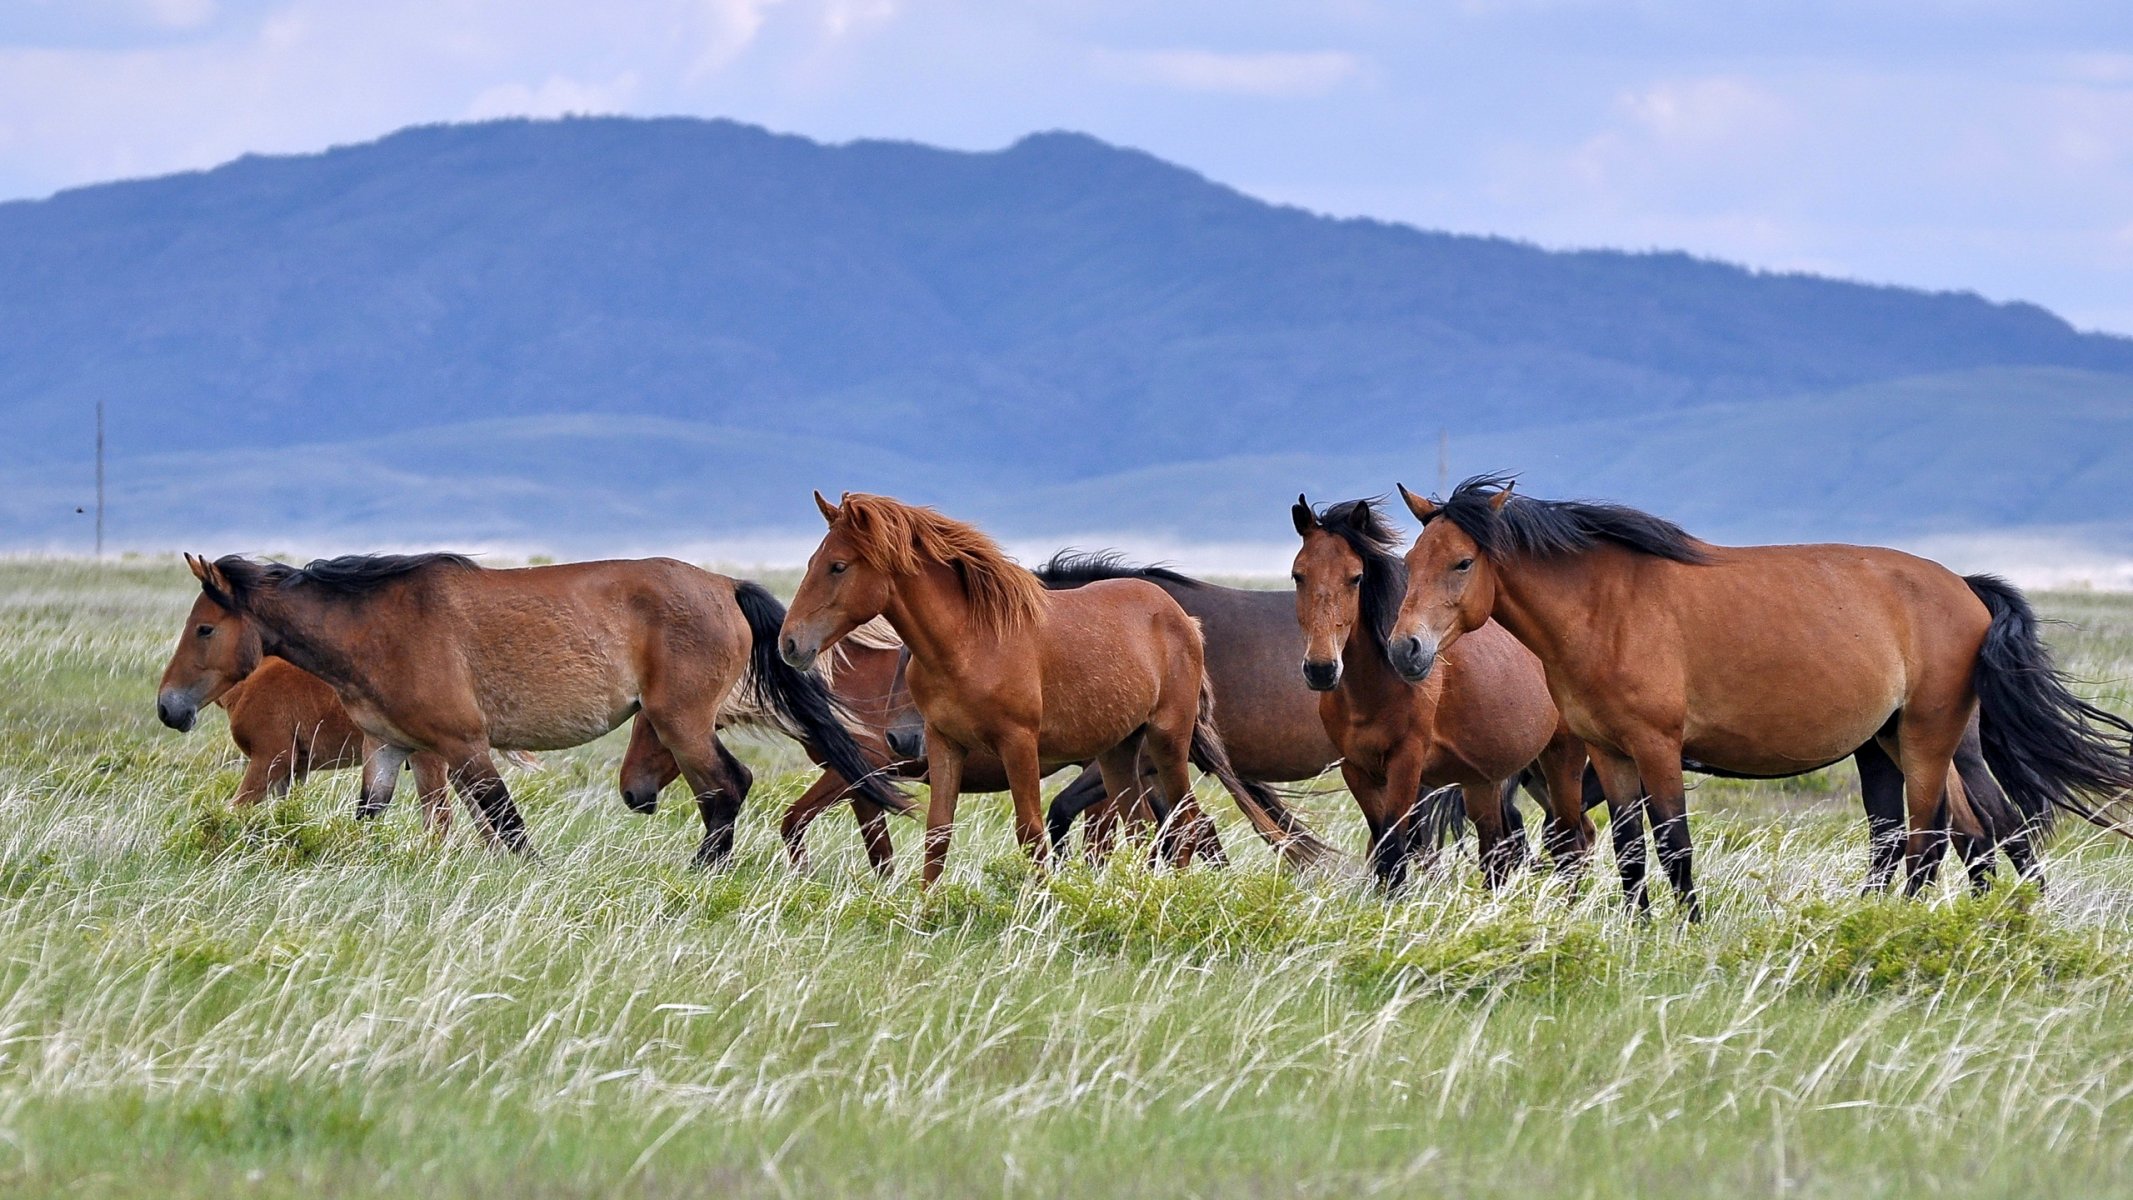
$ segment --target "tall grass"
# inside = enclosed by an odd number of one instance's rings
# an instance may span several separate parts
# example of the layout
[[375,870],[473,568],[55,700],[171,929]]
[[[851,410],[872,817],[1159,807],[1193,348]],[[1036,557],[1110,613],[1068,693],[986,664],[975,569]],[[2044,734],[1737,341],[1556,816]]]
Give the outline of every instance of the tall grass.
[[[1923,904],[1856,896],[1865,841],[1848,770],[1787,785],[1705,784],[1691,799],[1711,920],[1696,929],[1623,915],[1605,855],[1582,887],[1536,873],[1491,896],[1463,858],[1393,903],[1353,883],[1284,875],[1233,818],[1223,824],[1238,868],[1157,875],[1128,860],[1033,878],[1013,847],[1002,805],[969,803],[949,879],[931,894],[872,880],[843,814],[818,824],[817,875],[800,879],[783,867],[771,821],[808,780],[789,751],[762,742],[743,751],[761,770],[732,871],[691,873],[693,805],[635,818],[615,800],[613,736],[513,779],[544,857],[531,865],[422,835],[410,803],[358,827],[348,774],[319,777],[270,810],[227,814],[237,764],[217,720],[182,738],[152,723],[152,686],[187,600],[178,568],[0,566],[0,1189],[114,1195],[982,1194],[1955,1195],[2115,1192],[2133,1161],[2133,853],[2082,831],[2054,846],[2049,893],[1939,889]],[[2080,597],[2047,606],[2084,620],[2058,632],[2068,659],[2098,677],[2133,674],[2133,603]],[[1362,834],[1345,797],[1328,791],[1306,802],[1315,822],[1353,846]]]

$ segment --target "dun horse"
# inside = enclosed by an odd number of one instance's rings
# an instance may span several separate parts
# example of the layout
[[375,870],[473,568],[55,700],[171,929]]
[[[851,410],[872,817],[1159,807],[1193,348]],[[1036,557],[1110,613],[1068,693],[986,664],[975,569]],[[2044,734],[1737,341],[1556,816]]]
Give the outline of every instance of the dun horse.
[[[814,742],[839,770],[882,804],[893,804],[891,787],[873,773],[818,678],[788,668],[774,650],[774,635],[784,611],[765,589],[664,558],[490,570],[454,554],[340,558],[297,567],[230,556],[212,563],[187,559],[207,596],[256,624],[266,652],[280,655],[331,685],[359,728],[383,744],[378,777],[389,781],[410,754],[430,751],[446,761],[454,787],[509,850],[530,852],[524,823],[495,767],[492,750],[565,748],[596,738],[641,711],[694,789],[706,830],[694,861],[705,866],[725,860],[752,776],[719,741],[716,731],[738,687],[791,735]],[[382,812],[391,792],[367,787],[358,815]]]
[[1580,782],[1586,754],[1551,703],[1539,661],[1499,626],[1485,622],[1457,647],[1445,670],[1415,685],[1397,675],[1387,654],[1387,637],[1407,583],[1394,532],[1369,500],[1346,501],[1316,512],[1301,495],[1291,514],[1303,543],[1293,567],[1295,618],[1303,633],[1302,679],[1321,696],[1317,707],[1325,731],[1340,751],[1343,775],[1370,828],[1372,868],[1390,889],[1404,884],[1411,855],[1422,845],[1416,836],[1417,798],[1423,789],[1458,785],[1476,833],[1485,878],[1492,888],[1503,882],[1525,857],[1523,842],[1506,836],[1507,787],[1532,763],[1540,766],[1551,811],[1543,840],[1561,871],[1581,871],[1595,837],[1585,813]]
[[2054,669],[2022,594],[1994,576],[1961,577],[1934,563],[1892,550],[1838,545],[1723,547],[1696,540],[1667,521],[1621,506],[1513,498],[1507,476],[1467,479],[1441,504],[1399,489],[1423,528],[1407,555],[1410,585],[1391,636],[1391,659],[1404,677],[1423,681],[1459,639],[1494,618],[1538,655],[1563,716],[1591,751],[1614,820],[1625,889],[1632,904],[1645,907],[1643,809],[1649,805],[1664,866],[1689,918],[1698,917],[1683,785],[1684,757],[1728,773],[1778,777],[1826,765],[1874,740],[1903,774],[1908,834],[1904,849],[1907,891],[1921,887],[1947,844],[1938,813],[1945,795],[1960,822],[2004,834],[2006,822],[1980,820],[1964,788],[1949,788],[1951,762],[1974,710],[1979,711],[1985,759],[2019,813],[2020,829],[2042,829],[2058,807],[2107,824],[2099,808],[2133,788],[2133,758],[2118,740],[2133,724],[2077,698]]
[[1118,797],[1137,792],[1136,754],[1146,752],[1156,774],[1163,827],[1156,851],[1182,863],[1197,841],[1202,819],[1189,785],[1187,762],[1196,760],[1223,780],[1258,831],[1287,856],[1306,863],[1328,857],[1332,850],[1300,827],[1284,825],[1254,801],[1236,779],[1213,727],[1200,631],[1167,594],[1142,580],[1111,580],[1052,594],[975,527],[884,497],[848,494],[840,507],[815,497],[830,530],[812,557],[783,627],[779,646],[791,665],[807,664],[862,622],[884,614],[911,651],[906,680],[924,718],[930,797],[922,879],[935,882],[944,864],[967,761],[976,752],[1001,760],[1013,799],[1018,839],[1040,865],[1049,859],[1038,786],[1044,765],[1097,761],[1109,791]]
[[[363,766],[371,760],[379,745],[364,738],[329,685],[281,658],[264,655],[259,633],[244,619],[203,594],[196,599],[158,688],[157,714],[163,724],[182,733],[191,730],[201,707],[213,703],[226,709],[232,740],[246,757],[247,766],[232,805],[240,809],[283,794],[313,772]],[[448,832],[451,820],[451,796],[444,762],[432,754],[418,754],[411,759],[426,827],[439,837]],[[384,780],[375,785],[390,793],[396,780]]]

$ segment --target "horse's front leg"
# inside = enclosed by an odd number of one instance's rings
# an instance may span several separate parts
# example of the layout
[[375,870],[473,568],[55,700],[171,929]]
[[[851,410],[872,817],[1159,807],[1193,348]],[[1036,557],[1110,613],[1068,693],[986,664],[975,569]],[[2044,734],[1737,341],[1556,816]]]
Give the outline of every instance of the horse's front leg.
[[1692,852],[1679,740],[1653,739],[1651,743],[1638,748],[1635,759],[1649,808],[1661,865],[1667,874],[1688,922],[1702,921],[1702,908],[1693,881]]
[[1610,830],[1622,884],[1625,904],[1638,916],[1647,916],[1651,910],[1647,880],[1648,864],[1644,826],[1644,791],[1636,761],[1609,749],[1594,746],[1590,748],[1592,765],[1604,792],[1610,814]]
[[1016,730],[1001,738],[998,747],[1009,785],[1013,804],[1017,840],[1041,871],[1050,867],[1049,844],[1045,825],[1037,740],[1034,731]]
[[[795,872],[804,874],[809,870],[805,842],[806,831],[815,819],[835,802],[848,789],[849,784],[833,772],[825,771],[787,809],[780,823],[780,834],[790,865]],[[864,833],[865,822],[862,816],[860,822]]]
[[385,744],[366,736],[364,740],[364,763],[361,789],[356,814],[357,818],[365,820],[375,818],[389,807],[396,788],[399,774],[414,752],[409,748]]
[[923,849],[921,887],[929,888],[937,881],[943,870],[953,833],[965,757],[964,751],[938,730],[930,726],[926,729],[929,799]]
[[1423,762],[1420,753],[1404,753],[1391,760],[1377,803],[1376,837],[1372,850],[1372,868],[1379,882],[1389,893],[1398,893],[1406,884],[1415,847],[1416,814],[1422,795]]
[[524,821],[496,767],[486,745],[475,743],[439,750],[449,765],[452,784],[476,820],[485,824],[495,835],[495,844],[515,854],[530,856],[534,853]]

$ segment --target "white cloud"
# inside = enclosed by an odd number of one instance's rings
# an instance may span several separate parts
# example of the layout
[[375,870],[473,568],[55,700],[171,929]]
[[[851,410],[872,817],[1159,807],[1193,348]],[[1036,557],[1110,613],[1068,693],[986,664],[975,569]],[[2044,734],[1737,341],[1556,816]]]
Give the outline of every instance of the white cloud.
[[1185,91],[1282,97],[1322,95],[1361,75],[1364,62],[1354,55],[1339,51],[1239,53],[1221,53],[1193,48],[1142,52],[1102,52],[1098,63],[1117,74]]

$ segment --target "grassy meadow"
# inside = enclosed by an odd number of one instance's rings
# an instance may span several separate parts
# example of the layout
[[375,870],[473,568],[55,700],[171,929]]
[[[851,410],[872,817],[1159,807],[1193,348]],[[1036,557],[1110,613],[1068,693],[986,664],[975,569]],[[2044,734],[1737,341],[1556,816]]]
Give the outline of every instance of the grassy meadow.
[[[240,766],[218,712],[182,736],[154,722],[153,690],[192,590],[177,562],[0,562],[0,1194],[134,1196],[964,1195],[1957,1196],[2124,1194],[2133,1189],[2133,846],[2071,826],[2052,844],[2048,893],[2010,887],[1973,899],[1947,880],[1923,904],[1857,896],[1865,838],[1850,767],[1780,784],[1703,782],[1690,798],[1711,920],[1696,928],[1623,916],[1606,852],[1582,890],[1531,873],[1503,894],[1485,894],[1469,853],[1393,903],[1353,883],[1284,874],[1219,799],[1235,869],[1155,875],[1126,861],[1034,879],[1013,847],[1003,802],[969,799],[948,881],[931,895],[873,880],[842,812],[817,824],[814,876],[792,875],[775,846],[774,817],[812,778],[793,749],[762,740],[739,747],[758,772],[734,868],[713,876],[685,869],[700,827],[678,789],[651,818],[628,814],[615,795],[616,735],[510,777],[544,857],[526,864],[483,852],[464,829],[433,845],[406,796],[381,823],[354,825],[352,773],[320,775],[270,811],[228,813]],[[2043,596],[2062,659],[2120,711],[2133,711],[2133,597]],[[1322,832],[1359,849],[1362,823],[1332,784],[1304,805]]]

